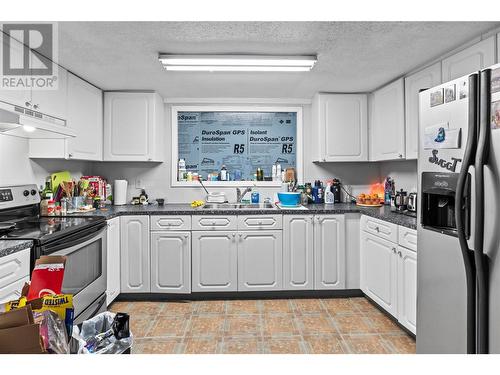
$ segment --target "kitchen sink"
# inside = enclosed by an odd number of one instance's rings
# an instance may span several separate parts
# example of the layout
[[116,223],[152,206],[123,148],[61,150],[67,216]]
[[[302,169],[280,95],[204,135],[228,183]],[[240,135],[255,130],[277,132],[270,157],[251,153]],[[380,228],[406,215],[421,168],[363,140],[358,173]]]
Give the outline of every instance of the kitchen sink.
[[277,209],[272,203],[254,203],[250,204],[238,203],[208,203],[203,206],[203,209],[220,210],[225,210],[240,209],[244,210],[255,209]]

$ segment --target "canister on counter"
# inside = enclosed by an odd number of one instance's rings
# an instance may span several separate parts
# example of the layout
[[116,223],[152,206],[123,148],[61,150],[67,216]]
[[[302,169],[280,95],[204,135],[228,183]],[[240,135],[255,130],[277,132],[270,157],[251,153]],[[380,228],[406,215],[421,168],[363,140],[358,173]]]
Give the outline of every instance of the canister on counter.
[[251,203],[256,204],[254,203],[259,203],[260,199],[260,196],[258,192],[254,191],[253,193],[252,191],[251,198]]

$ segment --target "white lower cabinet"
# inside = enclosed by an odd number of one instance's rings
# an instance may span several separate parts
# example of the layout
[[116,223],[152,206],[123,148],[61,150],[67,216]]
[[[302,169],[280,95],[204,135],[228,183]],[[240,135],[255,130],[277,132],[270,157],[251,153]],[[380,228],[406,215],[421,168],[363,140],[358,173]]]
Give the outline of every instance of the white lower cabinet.
[[314,289],[345,289],[345,219],[343,214],[339,215],[315,215],[314,230],[314,274],[315,276]]
[[257,231],[247,231],[238,233],[238,291],[275,290],[282,290],[282,230],[259,230]]
[[15,300],[19,299],[21,296],[22,289],[26,283],[31,279],[27,275],[26,277],[4,286],[0,286],[0,304],[3,304]]
[[374,235],[361,231],[360,260],[361,273],[360,282],[362,291],[393,316],[397,316],[397,245]]
[[116,217],[107,221],[107,281],[106,302],[108,306],[115,298],[119,295],[121,286],[120,283],[120,218]]
[[191,293],[191,232],[183,231],[185,232],[151,232],[151,292],[176,293]]
[[120,219],[120,231],[121,257],[120,261],[121,267],[121,293],[146,293],[151,291],[150,282],[150,263],[149,216],[136,215],[138,216],[122,216]]
[[417,290],[417,253],[401,246],[398,246],[398,299],[398,321],[411,332],[416,333],[416,312]]
[[238,246],[236,238],[237,231],[192,231],[192,292],[217,291],[237,291],[238,287],[238,271],[237,256]]
[[310,290],[314,289],[314,246],[313,215],[285,215],[283,219],[283,289],[288,290],[300,289],[305,290]]

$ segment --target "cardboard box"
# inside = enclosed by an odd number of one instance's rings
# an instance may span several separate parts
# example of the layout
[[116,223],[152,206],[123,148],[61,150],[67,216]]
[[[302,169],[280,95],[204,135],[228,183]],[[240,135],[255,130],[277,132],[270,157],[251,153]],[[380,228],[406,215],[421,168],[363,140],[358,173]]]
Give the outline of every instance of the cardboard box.
[[22,308],[14,310],[4,313],[0,313],[0,354],[41,354],[46,353],[44,349],[42,338],[40,335],[39,325],[34,323],[33,315],[30,305]]
[[31,275],[31,283],[27,297],[28,301],[39,298],[46,294],[61,294],[64,275],[64,269],[66,261],[66,257],[62,256],[41,256],[35,263],[34,269]]

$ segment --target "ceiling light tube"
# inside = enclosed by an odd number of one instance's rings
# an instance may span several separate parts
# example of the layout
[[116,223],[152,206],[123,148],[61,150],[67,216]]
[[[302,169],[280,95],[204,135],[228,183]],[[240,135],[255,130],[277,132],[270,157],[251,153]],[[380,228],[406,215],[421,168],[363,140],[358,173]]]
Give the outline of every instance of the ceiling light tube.
[[178,55],[160,54],[159,59],[166,70],[185,71],[283,71],[287,72],[298,71],[307,71],[311,70],[317,60],[316,56],[289,56],[235,55]]

